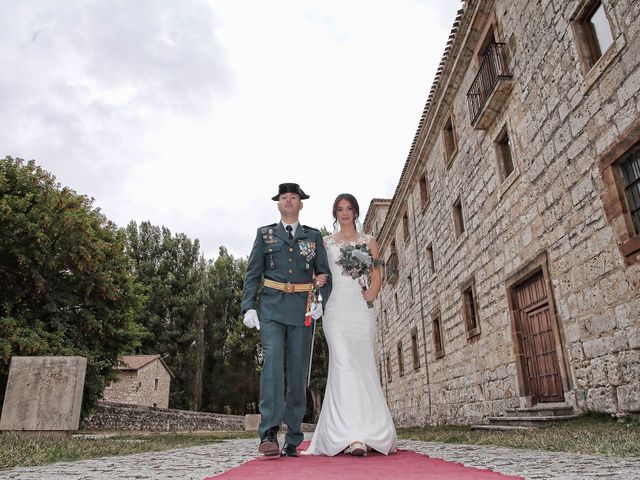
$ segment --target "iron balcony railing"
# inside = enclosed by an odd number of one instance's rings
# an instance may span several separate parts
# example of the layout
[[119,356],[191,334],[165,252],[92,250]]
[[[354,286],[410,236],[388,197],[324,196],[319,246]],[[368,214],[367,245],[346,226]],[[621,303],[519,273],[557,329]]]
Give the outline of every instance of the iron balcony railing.
[[473,125],[475,123],[497,83],[502,79],[513,77],[508,71],[504,51],[505,43],[492,43],[488,47],[480,66],[479,70],[467,94],[468,104]]

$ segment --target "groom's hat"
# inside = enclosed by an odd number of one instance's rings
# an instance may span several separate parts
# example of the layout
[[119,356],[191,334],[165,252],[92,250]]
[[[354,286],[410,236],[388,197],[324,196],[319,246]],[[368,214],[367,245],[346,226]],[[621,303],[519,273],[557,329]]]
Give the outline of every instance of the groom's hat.
[[285,193],[294,193],[299,195],[301,200],[310,198],[309,195],[306,195],[297,183],[283,183],[279,185],[278,194],[271,199],[278,202],[279,196]]

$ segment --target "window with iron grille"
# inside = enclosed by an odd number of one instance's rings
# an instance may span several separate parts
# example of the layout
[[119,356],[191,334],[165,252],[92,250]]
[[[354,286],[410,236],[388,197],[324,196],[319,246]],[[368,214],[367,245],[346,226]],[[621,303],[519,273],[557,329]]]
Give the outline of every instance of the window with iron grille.
[[628,209],[634,229],[636,235],[640,234],[640,148],[637,149],[620,162],[620,170],[623,182],[623,187],[628,206]]
[[599,167],[606,190],[606,194],[602,196],[604,211],[608,221],[612,225],[617,245],[627,266],[640,263],[640,117],[638,117],[614,140],[598,159]]
[[397,344],[398,367],[399,369],[399,376],[403,376],[404,374],[403,350],[402,346],[402,342],[400,339]]

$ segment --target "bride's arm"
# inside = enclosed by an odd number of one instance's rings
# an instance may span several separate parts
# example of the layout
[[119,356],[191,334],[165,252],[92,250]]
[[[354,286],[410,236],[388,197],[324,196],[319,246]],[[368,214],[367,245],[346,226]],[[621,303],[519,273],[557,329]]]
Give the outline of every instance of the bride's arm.
[[[377,296],[381,288],[381,275],[380,266],[375,266],[371,269],[370,280],[370,285],[368,290],[362,293],[366,301],[373,301]],[[375,238],[371,237],[368,243],[368,246],[372,254],[373,259],[375,260],[379,259],[379,250],[378,245]]]

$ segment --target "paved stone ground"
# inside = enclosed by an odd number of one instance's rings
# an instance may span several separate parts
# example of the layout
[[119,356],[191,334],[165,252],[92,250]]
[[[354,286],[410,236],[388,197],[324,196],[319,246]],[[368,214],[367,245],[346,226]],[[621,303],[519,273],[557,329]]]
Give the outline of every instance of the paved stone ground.
[[[144,479],[165,480],[198,480],[221,473],[256,456],[257,440],[227,440],[211,445],[161,452],[154,452],[115,457],[106,457],[85,461],[58,463],[39,467],[24,467],[0,472],[0,480],[140,480]],[[608,457],[475,446],[412,441],[400,441],[398,447],[427,454],[432,457],[458,462],[468,466],[487,468],[506,474],[521,476],[528,480],[550,479],[567,480],[607,479],[620,480],[640,480],[640,459],[617,459]],[[292,462],[297,459],[285,459]]]

